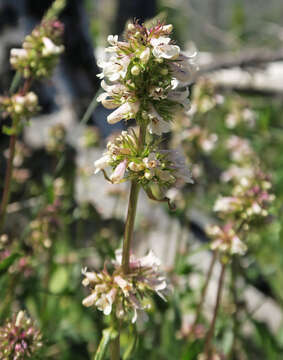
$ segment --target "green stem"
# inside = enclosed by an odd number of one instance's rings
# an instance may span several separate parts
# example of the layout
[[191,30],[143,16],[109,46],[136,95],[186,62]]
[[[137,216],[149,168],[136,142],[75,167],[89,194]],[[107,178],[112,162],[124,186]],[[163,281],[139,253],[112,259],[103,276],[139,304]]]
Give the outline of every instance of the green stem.
[[[118,335],[119,336],[115,337],[115,339],[110,342],[110,359],[113,360],[120,360],[120,336]],[[117,323],[117,319],[116,318],[115,323]],[[118,330],[118,333],[119,335],[119,329],[116,329]],[[116,326],[117,328],[117,325]]]
[[[4,225],[6,214],[7,208],[9,201],[12,176],[13,168],[13,163],[15,152],[16,138],[16,134],[14,134],[10,136],[9,148],[9,157],[7,163],[7,168],[5,176],[3,193],[0,208],[0,235]],[[26,80],[23,87],[20,91],[20,95],[25,95],[28,91],[31,85],[32,81],[32,79],[31,78]],[[17,84],[15,86],[15,84],[11,86],[11,91],[15,89]],[[18,82],[18,75],[14,82]],[[15,120],[13,120],[13,128],[15,125]]]
[[[122,255],[122,270],[126,275],[129,271],[129,266],[130,250],[132,242],[134,229],[134,225],[136,213],[139,192],[140,186],[136,180],[131,181],[131,187],[129,199],[127,217],[125,227],[123,246]],[[140,126],[139,132],[138,145],[138,149],[141,153],[144,147],[146,132],[146,126]]]
[[211,343],[214,333],[215,325],[220,305],[222,293],[222,291],[224,283],[225,272],[226,268],[226,264],[222,264],[221,271],[219,279],[218,286],[216,302],[212,319],[209,330],[208,331],[205,342],[205,349],[204,353],[206,354],[206,359],[211,360],[212,353],[211,350]]
[[235,308],[233,315],[233,341],[230,354],[230,358],[232,359],[236,359],[237,347],[237,336],[239,332],[239,327],[240,325],[238,316],[239,314],[239,308],[238,289],[237,285],[238,269],[238,265],[237,260],[234,256],[232,259],[231,274],[231,291]]
[[129,265],[130,251],[133,235],[136,212],[138,197],[139,189],[139,185],[136,181],[132,180],[129,200],[127,218],[125,228],[123,247],[122,256],[122,268],[124,273],[127,274],[129,271]]

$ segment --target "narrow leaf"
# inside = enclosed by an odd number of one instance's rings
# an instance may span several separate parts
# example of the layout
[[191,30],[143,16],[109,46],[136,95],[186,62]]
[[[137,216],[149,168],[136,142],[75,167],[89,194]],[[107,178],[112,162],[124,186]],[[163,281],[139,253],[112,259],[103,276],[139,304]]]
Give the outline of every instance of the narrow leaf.
[[95,355],[94,358],[94,360],[103,360],[105,357],[106,351],[110,341],[116,338],[118,334],[117,333],[113,328],[106,328],[108,329],[104,329],[102,334],[102,338],[99,345]]
[[5,274],[8,269],[21,255],[20,253],[14,253],[12,254],[6,258],[1,262],[0,263],[0,276],[4,274]]

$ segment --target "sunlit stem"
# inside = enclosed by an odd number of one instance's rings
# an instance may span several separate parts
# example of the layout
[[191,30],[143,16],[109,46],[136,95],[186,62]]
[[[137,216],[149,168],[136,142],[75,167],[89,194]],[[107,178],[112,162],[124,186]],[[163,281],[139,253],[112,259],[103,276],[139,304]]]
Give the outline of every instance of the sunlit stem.
[[215,251],[214,250],[213,255],[211,261],[206,277],[205,282],[202,289],[201,293],[201,297],[197,307],[195,319],[191,330],[192,336],[194,333],[195,328],[198,323],[202,312],[203,306],[205,300],[208,287],[213,271],[214,267],[217,257],[217,252]]
[[[129,265],[130,251],[132,243],[136,213],[139,192],[140,186],[136,180],[131,181],[131,187],[129,199],[127,217],[125,227],[123,246],[122,255],[122,269],[125,274],[129,272]],[[142,151],[145,141],[145,136],[146,130],[145,126],[141,125],[139,134],[138,143],[138,147],[139,151]]]
[[218,283],[217,295],[212,320],[206,337],[205,344],[205,350],[206,358],[207,360],[211,360],[212,356],[211,342],[213,338],[214,335],[215,325],[218,314],[221,301],[222,293],[224,282],[226,266],[227,265],[223,263],[221,266],[221,271]]

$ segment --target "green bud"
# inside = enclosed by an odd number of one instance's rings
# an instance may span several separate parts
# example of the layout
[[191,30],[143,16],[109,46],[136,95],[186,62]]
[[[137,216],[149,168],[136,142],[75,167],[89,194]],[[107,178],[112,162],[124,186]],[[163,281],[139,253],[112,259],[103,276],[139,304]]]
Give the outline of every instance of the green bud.
[[131,74],[135,76],[139,75],[140,73],[140,67],[136,65],[134,65],[131,69]]

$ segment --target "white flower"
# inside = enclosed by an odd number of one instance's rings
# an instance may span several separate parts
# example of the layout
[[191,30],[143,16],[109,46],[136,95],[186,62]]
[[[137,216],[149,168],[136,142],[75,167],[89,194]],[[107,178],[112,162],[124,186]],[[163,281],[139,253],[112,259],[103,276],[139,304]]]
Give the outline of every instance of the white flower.
[[216,200],[213,210],[216,212],[228,212],[238,210],[240,205],[241,205],[241,201],[238,199],[234,197],[221,197]]
[[140,55],[140,59],[143,64],[146,64],[148,61],[150,57],[150,48],[147,47]]
[[47,57],[51,55],[57,55],[63,52],[63,48],[62,46],[58,46],[54,44],[52,40],[46,37],[43,37],[42,41],[43,41],[44,46],[42,50],[42,55],[45,57]]
[[108,123],[113,124],[114,124],[122,120],[123,119],[128,119],[135,116],[139,109],[139,102],[135,101],[137,102],[131,103],[133,102],[126,102],[119,107],[113,112],[109,115],[108,115],[107,119]]
[[122,58],[118,58],[116,54],[115,54],[107,61],[99,59],[97,63],[97,65],[103,69],[102,73],[97,75],[101,79],[105,77],[109,79],[110,81],[114,82],[119,80],[120,78],[124,78],[127,72],[127,69],[130,62],[130,58],[127,56],[123,56]]
[[151,134],[155,134],[160,136],[163,134],[161,133],[166,133],[170,131],[170,124],[164,120],[163,119],[155,109],[153,105],[151,105],[148,114],[148,116],[151,121],[148,126],[148,129]]
[[108,99],[109,95],[108,93],[103,93],[99,95],[96,100],[98,101],[96,102],[101,102],[104,107],[108,109],[114,109],[118,107],[119,106],[112,98]]
[[117,46],[118,40],[118,35],[109,35],[107,39],[107,40],[110,44],[111,45],[115,46],[116,44]]
[[95,170],[95,174],[102,170],[103,170],[108,166],[110,161],[111,161],[111,157],[107,154],[105,154],[99,159],[94,162]]
[[235,254],[244,255],[245,254],[247,250],[247,246],[235,235],[232,239],[231,242],[231,247],[230,252],[231,254]]
[[146,167],[146,168],[151,169],[155,168],[159,166],[160,166],[160,161],[156,158],[156,154],[154,153],[150,153],[147,157],[143,159],[143,162]]
[[172,71],[172,75],[179,81],[179,85],[183,86],[188,85],[194,81],[195,73],[196,75],[197,68],[194,62],[194,59],[196,55],[196,52],[190,56],[187,56],[181,53],[178,59],[179,60],[170,63],[170,67]]
[[161,264],[161,263],[160,259],[156,256],[152,250],[150,250],[148,254],[140,259],[140,265],[144,267],[151,267],[155,268],[160,266]]
[[85,298],[83,299],[82,304],[87,307],[89,307],[93,305],[94,305],[95,301],[97,297],[96,293],[93,293],[91,294]]
[[181,184],[177,184],[181,182],[192,183],[194,182],[192,178],[191,172],[188,167],[186,163],[185,157],[179,152],[175,150],[162,150],[161,153],[166,154],[171,163],[170,167],[175,170],[173,174],[176,179],[176,185],[180,185]]
[[181,91],[173,90],[168,93],[168,99],[179,103],[184,106],[184,108],[187,112],[190,108],[190,101],[188,97],[189,95],[189,89],[187,88],[183,91]]
[[12,49],[11,50],[11,60],[10,58],[11,63],[15,62],[19,59],[23,59],[27,57],[28,55],[28,53],[26,49],[18,49],[14,48]]
[[171,40],[170,38],[164,37],[160,37],[151,39],[150,42],[153,47],[153,55],[157,58],[162,58],[169,59],[174,60],[172,59],[177,59],[180,53],[180,48],[176,45],[171,45],[169,44]]
[[110,179],[112,183],[120,183],[124,176],[127,166],[127,160],[124,160],[118,165],[117,166],[112,174],[111,173]]

